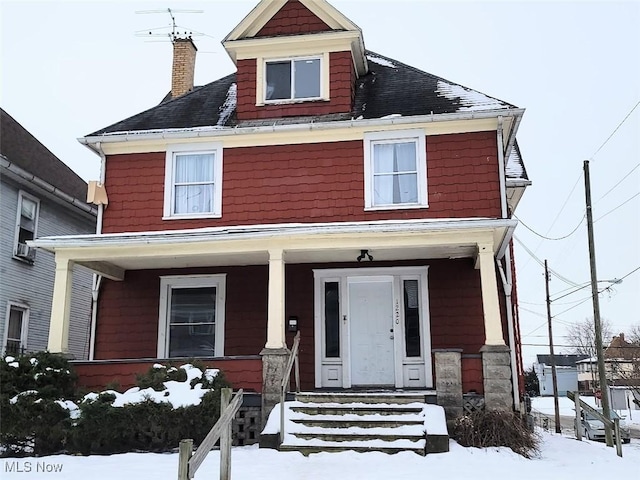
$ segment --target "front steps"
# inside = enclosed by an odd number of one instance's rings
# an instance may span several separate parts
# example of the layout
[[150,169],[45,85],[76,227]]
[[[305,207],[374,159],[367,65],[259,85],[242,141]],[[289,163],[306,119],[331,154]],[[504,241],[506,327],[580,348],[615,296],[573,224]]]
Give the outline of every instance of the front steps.
[[[448,451],[448,439],[444,411],[440,406],[426,404],[425,393],[359,393],[297,393],[295,401],[285,403],[285,431],[284,442],[277,447],[283,451],[300,451],[305,454],[349,450],[361,452],[377,451],[391,454],[409,450],[421,455]],[[279,427],[280,407],[276,406],[272,412],[262,437],[276,447]]]

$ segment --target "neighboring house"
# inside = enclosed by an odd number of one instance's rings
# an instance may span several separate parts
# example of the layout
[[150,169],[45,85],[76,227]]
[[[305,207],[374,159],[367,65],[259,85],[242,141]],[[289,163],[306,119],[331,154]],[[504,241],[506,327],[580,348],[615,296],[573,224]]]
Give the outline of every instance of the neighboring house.
[[432,392],[439,402],[460,413],[464,395],[481,396],[489,407],[510,409],[517,406],[523,389],[512,238],[517,222],[511,215],[529,183],[515,139],[524,110],[365,49],[362,31],[324,0],[274,0],[262,2],[222,41],[238,72],[201,87],[193,87],[193,67],[196,51],[190,39],[174,38],[174,86],[171,100],[80,139],[102,157],[108,207],[101,206],[101,234],[38,239],[37,247],[55,253],[58,267],[49,349],[67,351],[67,277],[75,263],[102,275],[91,361],[76,363],[82,383],[94,389],[116,379],[123,387],[133,384],[134,375],[160,360],[198,357],[222,370],[234,386],[261,394],[264,413],[278,401],[282,375],[296,329],[301,332],[300,373],[303,390],[404,390]]
[[[628,386],[639,390],[640,382],[640,346],[626,341],[622,332],[618,336],[614,336],[610,343],[604,350],[604,361],[607,383],[611,386],[623,387]],[[582,392],[593,392],[599,389],[599,373],[597,357],[593,357],[577,362],[578,370],[578,378],[579,390]]]
[[[87,184],[26,130],[4,110],[0,109],[0,219],[2,225],[0,236],[0,332],[2,340],[2,352],[10,355],[47,349],[53,289],[56,269],[54,255],[45,251],[38,252],[27,243],[39,237],[95,233],[97,209],[86,203]],[[68,314],[68,353],[79,360],[88,356],[92,277],[90,270],[79,267],[72,279],[73,297]]]
[[[556,373],[558,393],[559,396],[565,396],[568,391],[578,391],[578,376],[576,362],[587,357],[583,355],[564,354],[554,355],[556,367]],[[539,394],[542,396],[550,396],[554,395],[553,388],[552,369],[550,355],[537,355],[537,362],[533,366],[538,378],[539,386]]]

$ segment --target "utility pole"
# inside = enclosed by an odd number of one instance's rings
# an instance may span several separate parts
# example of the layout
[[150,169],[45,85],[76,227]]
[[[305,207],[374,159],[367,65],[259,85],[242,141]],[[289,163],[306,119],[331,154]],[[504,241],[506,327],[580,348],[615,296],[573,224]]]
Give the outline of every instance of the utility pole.
[[552,374],[552,379],[554,400],[555,420],[555,432],[559,434],[561,433],[561,429],[559,409],[558,387],[557,380],[556,364],[555,359],[554,352],[552,328],[551,303],[549,289],[549,283],[550,279],[547,261],[545,258],[545,275],[546,299],[548,323],[548,329],[550,353],[550,358]]
[[[608,419],[611,419],[608,387],[606,377],[602,338],[602,331],[599,304],[599,294],[597,284],[596,262],[595,251],[591,194],[590,185],[589,161],[585,159],[584,164],[585,190],[587,223],[590,261],[591,285],[594,319],[596,348],[603,415]],[[611,428],[605,423],[605,437],[607,446],[613,447],[613,438]]]

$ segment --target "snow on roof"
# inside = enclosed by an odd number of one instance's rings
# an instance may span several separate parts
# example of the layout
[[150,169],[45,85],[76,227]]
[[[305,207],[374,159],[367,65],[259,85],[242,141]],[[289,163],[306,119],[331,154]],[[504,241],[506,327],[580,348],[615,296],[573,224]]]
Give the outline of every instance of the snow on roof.
[[217,126],[224,126],[229,118],[235,110],[237,102],[237,83],[232,83],[229,87],[226,98],[223,104],[220,108],[219,119],[218,117]]
[[523,163],[520,154],[519,150],[516,148],[512,148],[509,156],[507,162],[505,170],[506,176],[510,178],[525,178],[525,173]]
[[370,61],[377,64],[387,67],[393,68],[397,68],[395,64],[392,62],[384,58],[379,57],[371,54],[367,54],[366,58]]
[[437,94],[450,100],[458,100],[461,105],[458,110],[459,111],[491,110],[496,109],[508,109],[508,105],[494,98],[488,96],[480,92],[458,85],[452,84],[438,79],[436,92]]

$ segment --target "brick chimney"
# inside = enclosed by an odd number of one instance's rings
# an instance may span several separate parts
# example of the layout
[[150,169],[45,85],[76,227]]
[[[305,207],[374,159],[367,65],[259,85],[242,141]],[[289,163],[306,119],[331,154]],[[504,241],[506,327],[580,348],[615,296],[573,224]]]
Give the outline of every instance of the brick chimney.
[[193,90],[194,84],[195,61],[197,49],[193,42],[190,38],[175,38],[173,41],[173,60],[172,75],[171,98],[176,98],[185,94]]

